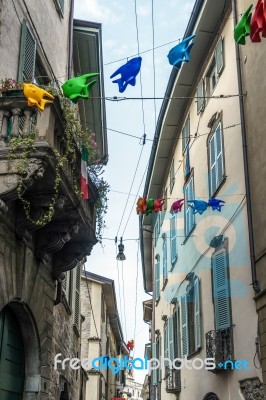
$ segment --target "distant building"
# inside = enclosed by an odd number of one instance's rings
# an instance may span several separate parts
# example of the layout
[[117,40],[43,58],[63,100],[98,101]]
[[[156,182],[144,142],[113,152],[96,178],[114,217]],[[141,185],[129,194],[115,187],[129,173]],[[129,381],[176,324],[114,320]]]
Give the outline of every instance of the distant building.
[[[129,354],[125,345],[117,307],[114,281],[105,277],[91,273],[86,271],[81,274],[81,312],[83,320],[81,335],[81,359],[87,358],[91,359],[102,357],[107,357],[107,360],[111,358],[119,358]],[[125,375],[124,370],[119,371],[116,375],[110,368],[106,369],[102,368],[100,371],[90,366],[86,370],[89,379],[86,384],[86,400],[110,400],[114,397],[121,397],[125,384]]]
[[126,380],[126,384],[124,388],[122,397],[129,400],[142,400],[142,391],[143,385],[135,381],[134,373],[134,369],[130,370],[126,370],[125,372]]

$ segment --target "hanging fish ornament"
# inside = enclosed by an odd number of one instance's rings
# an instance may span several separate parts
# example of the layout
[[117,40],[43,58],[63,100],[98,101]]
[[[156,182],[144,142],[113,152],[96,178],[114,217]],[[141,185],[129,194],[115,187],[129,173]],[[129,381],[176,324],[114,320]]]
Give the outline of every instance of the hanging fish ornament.
[[261,42],[261,37],[260,35],[263,30],[265,30],[266,24],[264,12],[264,0],[258,0],[254,13],[251,19],[250,26],[250,37],[252,42]]
[[171,49],[168,55],[169,63],[178,69],[180,69],[183,62],[188,62],[190,59],[190,52],[194,44],[194,42],[193,42],[189,44],[190,40],[191,40],[196,36],[195,34],[186,38],[180,43]]
[[151,198],[147,200],[147,202],[146,215],[148,215],[152,213],[154,205],[154,199]]
[[89,81],[89,79],[94,77],[99,76],[99,73],[88,73],[68,80],[62,85],[62,89],[65,97],[69,98],[73,103],[77,103],[79,98],[86,99],[88,99],[90,94],[90,90],[92,87],[97,81],[96,79]]
[[[54,98],[52,95],[43,89],[33,84],[29,83],[24,83],[23,86],[23,91],[24,95],[28,100],[28,106],[33,106],[37,107],[39,111],[44,111],[45,106],[53,102]],[[48,99],[44,98],[47,97]]]
[[246,36],[250,35],[251,29],[250,25],[252,14],[251,9],[252,11],[253,4],[251,4],[244,14],[242,16],[240,20],[234,29],[234,38],[237,44],[245,45],[246,41],[246,39],[245,41]]
[[189,204],[189,205],[192,209],[193,210],[193,214],[199,213],[201,216],[205,210],[206,212],[206,210],[208,206],[208,202],[201,200],[188,200],[188,203],[193,203],[191,204],[193,205]]
[[127,87],[128,83],[132,86],[136,86],[136,77],[140,71],[142,59],[141,57],[135,57],[119,68],[110,76],[110,80],[119,74],[121,74],[121,77],[111,82],[119,84],[118,85],[120,94],[121,93],[123,93]]
[[185,199],[180,199],[178,200],[173,203],[171,209],[172,207],[172,210],[174,213],[181,212],[184,200]]
[[140,196],[137,202],[137,206],[136,208],[137,214],[144,214],[146,212],[147,206],[146,197],[143,198],[141,197]]
[[155,199],[154,202],[153,211],[157,213],[157,212],[162,211],[163,203],[164,205],[165,199],[163,198],[158,198],[160,199]]
[[133,340],[129,340],[126,345],[126,348],[129,350],[127,351],[132,351],[134,348],[134,340],[132,339]]
[[225,205],[221,203],[226,203],[222,200],[221,200],[213,198],[214,199],[209,199],[208,204],[211,208],[212,206],[212,210],[216,210],[220,212],[221,212],[221,207],[222,207]]

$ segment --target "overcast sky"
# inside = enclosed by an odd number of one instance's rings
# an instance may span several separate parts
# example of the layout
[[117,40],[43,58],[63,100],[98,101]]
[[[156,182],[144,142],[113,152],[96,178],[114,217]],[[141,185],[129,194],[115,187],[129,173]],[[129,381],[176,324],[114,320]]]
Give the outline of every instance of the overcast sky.
[[[135,352],[134,357],[144,357],[144,346],[148,341],[148,325],[143,322],[142,301],[151,298],[143,291],[143,282],[141,260],[138,256],[138,242],[139,234],[138,217],[135,210],[135,195],[143,195],[144,174],[148,162],[151,149],[151,141],[147,141],[144,147],[127,207],[122,220],[122,215],[136,169],[142,147],[140,140],[108,130],[109,162],[105,169],[105,178],[109,183],[112,190],[109,194],[109,204],[106,219],[107,226],[104,233],[103,248],[98,243],[93,249],[86,266],[88,270],[115,280],[118,308],[126,342],[134,337],[134,331],[136,331]],[[135,13],[135,0],[75,0],[75,18],[102,23],[103,37],[103,60],[104,64],[105,93],[106,97],[121,96],[116,85],[110,79],[110,75],[126,62],[127,58],[138,53],[137,35]],[[153,100],[143,100],[144,116],[144,124],[143,119],[142,104],[141,100],[128,100],[117,102],[106,101],[107,117],[107,128],[116,130],[139,137],[146,133],[148,139],[153,139],[155,128],[155,108]],[[154,25],[155,47],[182,38],[194,4],[194,0],[154,0]],[[140,52],[152,49],[152,0],[136,0],[137,4],[138,30]],[[157,97],[163,97],[172,68],[168,62],[167,55],[175,43],[155,49],[155,92]],[[143,97],[153,97],[154,92],[153,59],[151,51],[141,55],[142,59],[141,71],[142,75]],[[118,264],[119,272],[119,281],[117,268],[115,238],[123,235],[125,248],[126,262]],[[136,87],[128,86],[122,96],[131,97],[140,97],[141,93],[140,79],[138,75]],[[135,306],[137,269],[138,271],[137,300],[137,316],[135,329]],[[135,374],[136,380],[142,383],[145,373],[136,370]],[[156,102],[156,116],[159,112],[161,101]],[[124,279],[124,286],[122,282],[122,271]],[[122,58],[126,60],[113,62]],[[121,227],[118,231],[121,220]]]

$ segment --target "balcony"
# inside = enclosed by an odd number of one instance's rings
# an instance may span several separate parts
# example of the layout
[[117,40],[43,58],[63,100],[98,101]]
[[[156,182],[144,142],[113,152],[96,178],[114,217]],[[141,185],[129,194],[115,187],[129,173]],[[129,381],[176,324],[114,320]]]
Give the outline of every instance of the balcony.
[[216,366],[216,372],[220,370],[224,370],[224,363],[227,361],[233,361],[234,357],[233,353],[233,326],[232,326],[224,330],[219,331],[211,330],[205,334],[206,342],[206,358],[214,358]]
[[181,370],[174,369],[170,369],[169,366],[166,366],[165,368],[166,378],[165,376],[166,387],[166,391],[169,393],[176,393],[181,391]]
[[[73,150],[75,157],[65,157],[63,163],[59,164],[58,160],[67,155],[67,138],[64,129],[64,119],[60,104],[57,98],[40,113],[34,107],[29,107],[25,97],[0,97],[0,211],[6,219],[12,221],[16,235],[33,247],[36,257],[45,264],[50,263],[53,269],[54,278],[60,278],[64,272],[73,268],[89,254],[93,246],[97,241],[95,235],[95,219],[93,205],[97,198],[97,190],[90,180],[89,185],[91,195],[89,201],[82,200],[76,189],[79,185],[81,166],[81,152],[75,143]],[[21,145],[14,145],[15,141],[10,139],[18,139]]]

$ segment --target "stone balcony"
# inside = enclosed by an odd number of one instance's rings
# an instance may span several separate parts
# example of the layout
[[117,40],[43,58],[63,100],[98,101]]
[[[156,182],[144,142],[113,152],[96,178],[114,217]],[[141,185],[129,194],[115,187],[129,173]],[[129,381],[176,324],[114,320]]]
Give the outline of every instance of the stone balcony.
[[[37,258],[44,263],[51,263],[53,270],[54,278],[60,278],[64,272],[73,268],[89,254],[93,246],[97,241],[95,234],[95,218],[93,208],[93,204],[97,198],[97,190],[91,182],[89,182],[91,196],[89,201],[82,200],[74,189],[74,174],[79,187],[81,154],[77,146],[75,150],[76,154],[75,166],[70,159],[66,160],[59,169],[60,181],[58,188],[58,196],[55,196],[55,181],[57,166],[56,150],[63,157],[66,153],[66,136],[64,130],[64,121],[58,98],[41,113],[28,105],[26,97],[0,97],[0,217],[10,224],[17,236],[25,241],[28,246],[32,247]],[[32,138],[33,131],[35,134],[32,149],[22,146],[15,148],[10,145],[10,140],[16,138]],[[48,213],[53,197],[55,198],[54,208],[55,212],[51,221],[37,226],[35,221]],[[19,198],[18,187],[22,188],[23,196],[27,203],[23,203]],[[30,211],[25,213],[25,204],[30,204]],[[25,159],[25,150],[27,155]]]

